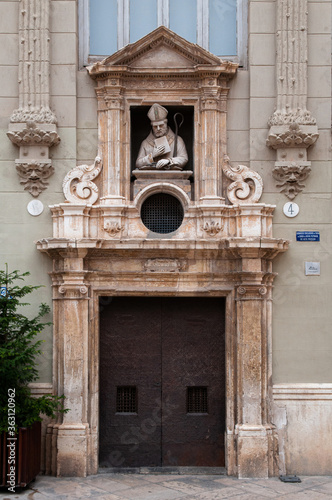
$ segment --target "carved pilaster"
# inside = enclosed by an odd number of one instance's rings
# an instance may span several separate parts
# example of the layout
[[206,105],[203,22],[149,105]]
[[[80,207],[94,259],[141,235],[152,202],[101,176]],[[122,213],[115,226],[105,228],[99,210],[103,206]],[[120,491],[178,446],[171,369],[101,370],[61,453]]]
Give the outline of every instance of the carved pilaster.
[[[270,128],[266,144],[277,151],[277,160],[272,176],[279,181],[277,185],[289,199],[294,199],[297,194],[302,191],[305,186],[301,184],[308,176],[310,172],[310,164],[307,160],[307,149],[316,142],[319,135],[315,119],[307,109],[307,62],[308,58],[307,43],[307,0],[277,0],[277,11],[277,108],[268,122]],[[282,174],[282,183],[280,184],[280,178]]]
[[[63,270],[53,275],[54,303],[54,342],[57,349],[57,366],[54,372],[54,384],[59,394],[64,394],[66,398],[66,406],[70,410],[56,426],[56,448],[57,475],[64,476],[86,476],[88,472],[88,451],[89,429],[87,409],[88,381],[88,364],[89,298],[89,283],[85,281],[84,260],[87,253],[86,249],[67,248],[59,251],[59,268]],[[72,460],[74,450],[75,460]]]
[[[237,390],[238,398],[238,408],[241,409],[236,427],[238,450],[238,477],[266,477],[276,474],[274,460],[276,454],[276,433],[269,414],[268,369],[268,344],[267,340],[268,334],[266,324],[268,288],[260,278],[261,273],[249,273],[244,279],[244,283],[237,287],[236,299],[237,315],[237,326],[238,348],[237,352],[238,382]],[[251,275],[251,284],[249,281]]]
[[47,187],[46,178],[53,174],[49,157],[49,148],[59,143],[60,139],[56,131],[56,118],[50,109],[49,104],[50,95],[49,86],[50,61],[49,48],[50,35],[49,30],[49,0],[21,0],[19,15],[19,108],[14,111],[11,117],[8,135],[9,139],[20,148],[19,159],[16,160],[17,171],[22,178],[21,183],[35,198]]

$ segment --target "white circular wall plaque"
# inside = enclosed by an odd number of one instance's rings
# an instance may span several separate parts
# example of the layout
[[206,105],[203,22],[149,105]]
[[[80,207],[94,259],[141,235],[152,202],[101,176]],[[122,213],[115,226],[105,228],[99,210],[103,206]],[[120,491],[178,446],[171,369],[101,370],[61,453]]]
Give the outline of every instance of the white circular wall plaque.
[[30,215],[34,216],[38,216],[43,212],[44,208],[44,207],[43,203],[39,200],[33,200],[29,202],[27,206],[27,209]]
[[292,202],[286,202],[283,208],[283,213],[288,217],[294,217],[298,215],[299,211],[299,207],[296,203]]

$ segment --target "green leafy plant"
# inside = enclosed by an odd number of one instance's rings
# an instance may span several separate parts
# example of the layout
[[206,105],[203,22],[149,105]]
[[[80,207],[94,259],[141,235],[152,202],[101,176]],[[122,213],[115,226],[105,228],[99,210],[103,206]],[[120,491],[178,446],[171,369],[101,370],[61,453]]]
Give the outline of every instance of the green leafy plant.
[[36,336],[47,326],[52,323],[42,321],[43,317],[50,312],[49,306],[43,303],[39,307],[39,313],[34,318],[30,319],[20,312],[22,306],[30,305],[22,300],[27,295],[41,287],[39,286],[20,285],[19,281],[24,281],[25,277],[30,275],[30,272],[21,273],[15,270],[9,274],[7,264],[5,271],[0,271],[0,431],[8,431],[8,409],[9,391],[15,394],[15,427],[30,427],[34,422],[42,420],[41,413],[54,418],[57,412],[68,412],[64,407],[64,396],[45,395],[40,397],[32,396],[28,384],[38,379],[37,356],[42,352],[40,347],[44,340],[36,340]]

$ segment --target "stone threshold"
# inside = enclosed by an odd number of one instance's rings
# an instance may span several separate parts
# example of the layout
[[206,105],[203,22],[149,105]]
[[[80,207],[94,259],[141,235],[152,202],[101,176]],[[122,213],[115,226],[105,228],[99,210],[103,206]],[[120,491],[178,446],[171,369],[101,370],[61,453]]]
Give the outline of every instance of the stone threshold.
[[105,467],[100,467],[98,470],[98,474],[114,474],[118,473],[125,474],[163,474],[186,475],[226,475],[226,468],[222,467],[169,467],[117,467],[111,468]]

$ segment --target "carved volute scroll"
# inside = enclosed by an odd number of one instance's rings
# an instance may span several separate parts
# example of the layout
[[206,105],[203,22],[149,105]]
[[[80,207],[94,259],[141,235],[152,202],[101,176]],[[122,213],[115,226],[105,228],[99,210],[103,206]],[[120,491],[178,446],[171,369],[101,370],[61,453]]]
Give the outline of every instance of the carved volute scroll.
[[277,186],[291,201],[305,186],[302,182],[310,175],[310,164],[307,160],[307,149],[315,143],[319,135],[315,119],[307,109],[307,67],[308,61],[307,38],[307,0],[277,0],[277,31],[276,35],[277,43],[277,108],[269,120],[268,124],[270,128],[266,144],[277,151],[277,159],[273,172],[273,176],[278,182]]
[[97,156],[93,164],[89,166],[87,165],[80,165],[73,168],[65,177],[63,183],[63,192],[66,200],[72,203],[93,204],[98,200],[99,195],[97,186],[91,181],[98,176],[102,169],[102,162],[101,158]]
[[20,183],[24,185],[24,189],[28,190],[32,196],[36,197],[49,185],[45,181],[54,171],[49,158],[49,148],[58,144],[60,140],[56,128],[57,119],[49,106],[50,95],[49,84],[50,63],[49,44],[50,40],[49,25],[49,14],[50,0],[21,0],[19,9],[19,107],[13,113],[10,120],[8,135],[9,139],[20,148],[19,157],[15,162],[18,174],[21,178]]
[[234,204],[244,204],[257,203],[261,197],[263,189],[263,182],[261,176],[244,165],[239,165],[235,167],[230,165],[228,156],[226,154],[223,160],[222,167],[223,171],[227,178],[231,179],[233,182],[227,187],[227,193],[229,201]]

